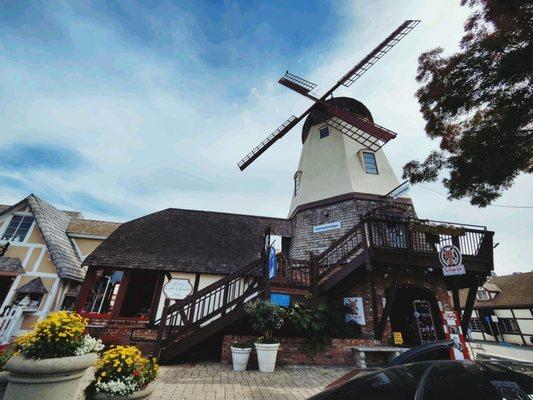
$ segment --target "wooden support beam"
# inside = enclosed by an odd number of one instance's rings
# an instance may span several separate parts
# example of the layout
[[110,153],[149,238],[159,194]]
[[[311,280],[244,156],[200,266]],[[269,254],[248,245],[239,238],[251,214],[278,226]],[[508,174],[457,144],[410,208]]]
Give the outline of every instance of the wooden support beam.
[[376,340],[381,340],[384,332],[386,323],[389,317],[396,294],[400,279],[402,271],[401,267],[396,267],[393,271],[391,278],[391,284],[388,291],[386,295],[386,303],[381,316],[379,323],[375,332],[375,336]]
[[459,293],[459,289],[456,281],[454,284],[452,291],[453,300],[453,304],[454,310],[460,313],[461,311],[460,300]]
[[[470,320],[476,297],[477,291],[479,284],[477,280],[469,287],[468,292],[467,298],[466,300],[464,312],[461,318],[461,324],[463,335],[467,335],[466,334]],[[460,314],[460,309],[459,312]]]

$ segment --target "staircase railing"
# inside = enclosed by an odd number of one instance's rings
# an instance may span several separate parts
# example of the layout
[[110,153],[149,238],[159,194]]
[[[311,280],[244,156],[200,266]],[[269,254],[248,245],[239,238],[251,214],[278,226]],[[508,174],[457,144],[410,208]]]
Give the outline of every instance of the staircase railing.
[[287,258],[282,254],[278,259],[278,265],[276,275],[271,281],[271,285],[278,287],[285,287],[303,289],[309,289],[312,284],[312,277],[311,264],[309,260],[300,260]]
[[319,274],[318,279],[321,279],[326,276],[335,269],[342,264],[347,263],[357,256],[363,248],[363,244],[366,239],[364,222],[359,222],[331,245],[317,257],[317,262],[319,266]]
[[263,259],[258,259],[184,299],[172,304],[166,299],[161,318],[154,323],[159,326],[157,339],[164,348],[176,340],[187,335],[211,320],[224,315],[251,298],[255,297],[262,289],[262,284],[264,269]]

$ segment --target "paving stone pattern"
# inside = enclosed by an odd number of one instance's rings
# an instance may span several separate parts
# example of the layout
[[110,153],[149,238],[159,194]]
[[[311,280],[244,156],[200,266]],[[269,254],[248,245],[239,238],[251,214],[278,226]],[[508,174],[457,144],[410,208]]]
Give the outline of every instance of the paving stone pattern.
[[[291,400],[305,399],[321,391],[325,386],[341,377],[354,367],[308,366],[277,366],[275,373],[262,373],[257,370],[251,370],[243,372],[234,372],[231,366],[213,362],[190,365],[167,366],[161,367],[160,373],[155,390],[149,400],[178,400],[182,399],[193,400],[223,399],[228,400],[246,399]],[[80,395],[79,400],[84,397]]]

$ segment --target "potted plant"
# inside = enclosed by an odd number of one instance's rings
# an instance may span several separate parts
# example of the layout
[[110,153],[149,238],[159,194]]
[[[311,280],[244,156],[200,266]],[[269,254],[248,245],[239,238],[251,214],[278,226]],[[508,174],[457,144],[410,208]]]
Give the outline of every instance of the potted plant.
[[86,398],[95,400],[134,399],[139,400],[149,398],[155,388],[153,383],[157,377],[159,367],[158,366],[155,358],[149,359],[143,356],[138,348],[134,346],[117,346],[105,351],[102,356],[97,362],[95,370],[95,378],[87,388],[85,392]]
[[257,353],[259,368],[260,372],[273,372],[275,367],[276,360],[279,347],[279,342],[273,338],[273,333],[282,327],[285,319],[285,310],[267,301],[255,301],[246,304],[245,309],[250,319],[252,327],[263,335],[255,343]]
[[0,350],[0,400],[4,398],[5,391],[8,383],[7,379],[9,372],[5,370],[5,365],[10,358],[12,357],[13,353],[11,346],[7,345],[3,345]]
[[6,400],[30,399],[49,400],[69,400],[75,398],[82,378],[88,368],[96,362],[97,357],[96,353],[104,347],[100,341],[85,334],[87,320],[74,312],[60,311],[49,314],[44,320],[36,324],[33,331],[16,339],[14,346],[15,354],[6,363],[5,370],[9,371],[8,382],[4,398]]
[[233,366],[234,371],[244,371],[246,370],[252,348],[252,343],[248,341],[241,342],[234,342],[231,347]]

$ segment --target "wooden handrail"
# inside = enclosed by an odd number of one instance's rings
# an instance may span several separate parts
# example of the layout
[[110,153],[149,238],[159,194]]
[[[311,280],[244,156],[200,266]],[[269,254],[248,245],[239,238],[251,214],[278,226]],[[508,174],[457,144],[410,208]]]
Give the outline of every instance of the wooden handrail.
[[242,268],[237,270],[221,279],[190,295],[184,299],[180,300],[169,306],[168,312],[170,313],[180,308],[186,304],[192,302],[206,294],[213,291],[213,290],[226,284],[226,283],[248,271],[261,264],[262,259],[258,259],[249,264]]

